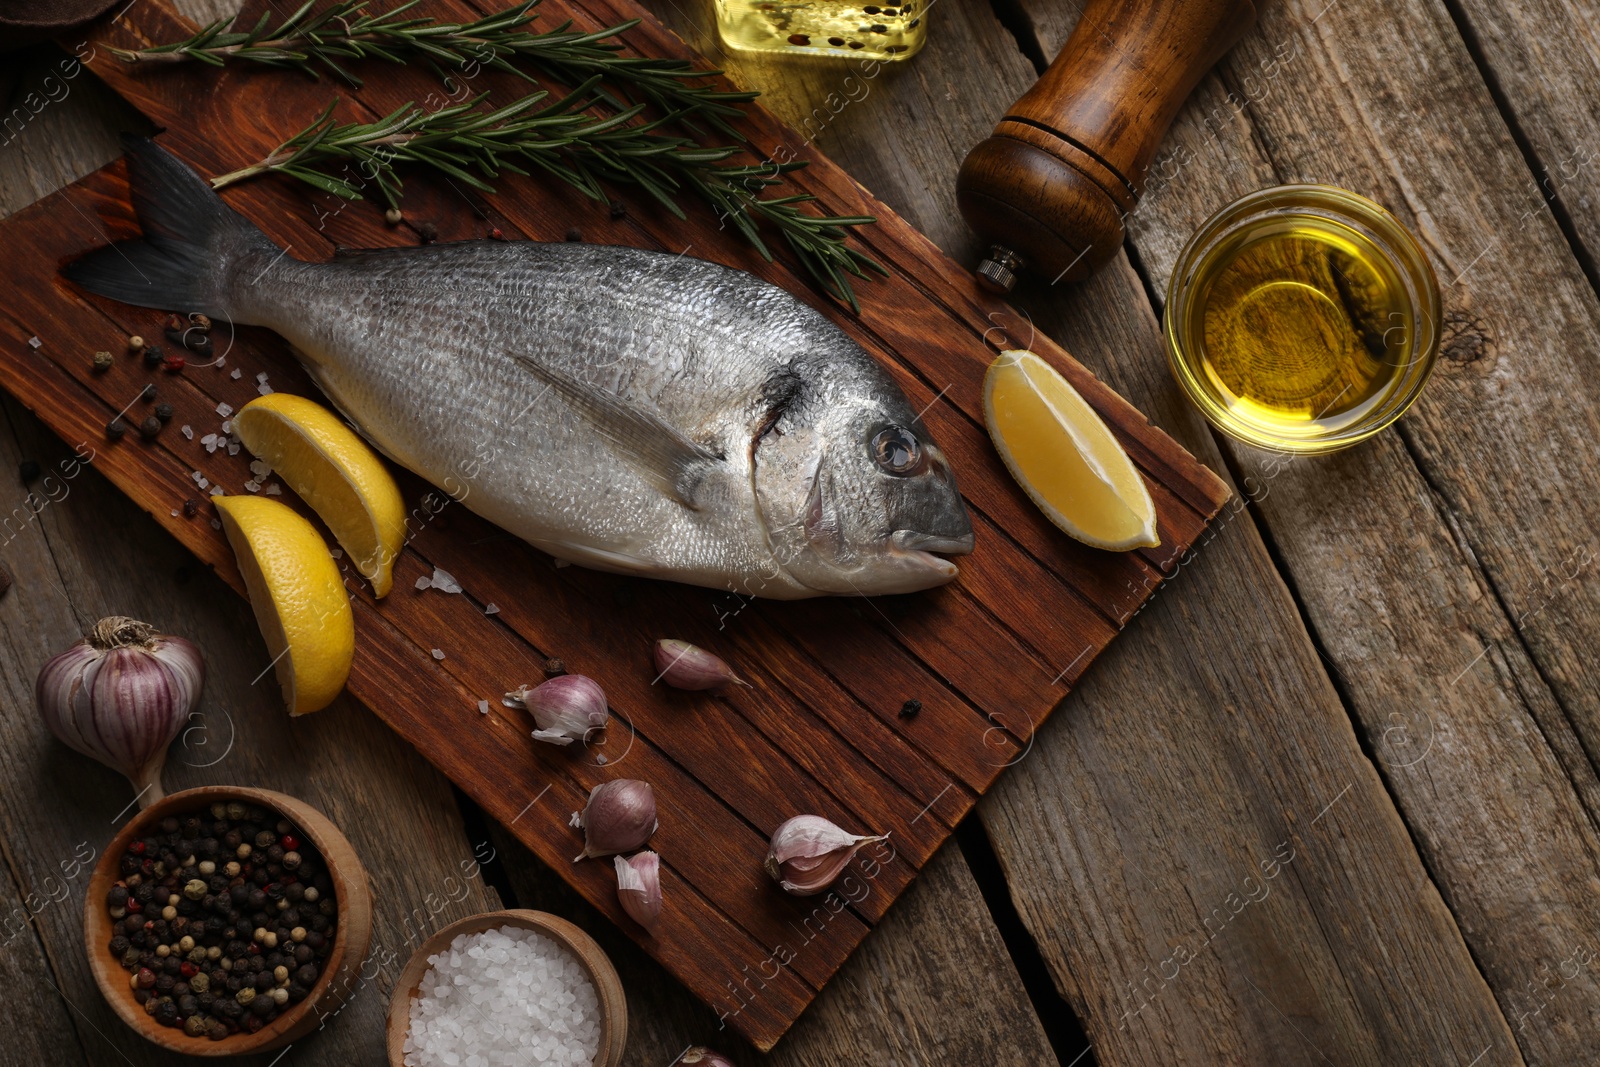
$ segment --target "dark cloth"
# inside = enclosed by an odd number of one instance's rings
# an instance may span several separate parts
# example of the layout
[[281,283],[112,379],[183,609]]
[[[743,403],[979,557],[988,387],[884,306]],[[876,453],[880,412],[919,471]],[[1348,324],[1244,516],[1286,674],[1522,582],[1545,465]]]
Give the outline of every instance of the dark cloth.
[[0,53],[52,38],[73,27],[87,22],[125,0],[0,0]]

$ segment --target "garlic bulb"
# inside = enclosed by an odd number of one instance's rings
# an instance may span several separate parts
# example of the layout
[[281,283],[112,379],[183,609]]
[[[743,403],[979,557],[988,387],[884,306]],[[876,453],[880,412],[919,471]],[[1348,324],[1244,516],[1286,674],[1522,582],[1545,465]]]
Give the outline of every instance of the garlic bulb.
[[141,809],[165,796],[159,779],[168,746],[197,706],[204,679],[204,662],[198,647],[184,638],[159,634],[151,625],[122,616],[102,618],[81,641],[48,661],[37,676],[35,691],[37,707],[51,733],[70,747],[125,774],[138,790]]
[[689,642],[673,639],[660,639],[654,645],[654,659],[659,679],[676,688],[688,690],[701,690],[720,687],[730,682],[749,687],[749,683],[738,677],[723,659]]
[[559,675],[535,687],[524,687],[505,695],[504,701],[508,706],[525,708],[532,714],[536,727],[531,736],[535,739],[562,746],[570,745],[574,741],[586,741],[590,735],[607,725],[608,713],[605,695],[598,683],[585,675]]
[[800,815],[786,821],[773,834],[764,867],[786,892],[796,895],[811,895],[822,892],[836,880],[860,848],[886,839],[881,836],[860,836],[850,834],[828,820],[814,815]]
[[723,1055],[703,1046],[688,1049],[676,1062],[680,1064],[693,1065],[697,1067],[735,1067],[732,1061]]
[[625,912],[647,931],[653,931],[660,917],[662,899],[659,878],[659,856],[656,852],[646,851],[629,858],[614,856],[614,863],[618,881],[619,900]]
[[635,780],[620,779],[595,786],[583,811],[571,813],[570,825],[585,831],[585,849],[574,861],[626,852],[642,847],[659,826],[652,787],[647,783]]

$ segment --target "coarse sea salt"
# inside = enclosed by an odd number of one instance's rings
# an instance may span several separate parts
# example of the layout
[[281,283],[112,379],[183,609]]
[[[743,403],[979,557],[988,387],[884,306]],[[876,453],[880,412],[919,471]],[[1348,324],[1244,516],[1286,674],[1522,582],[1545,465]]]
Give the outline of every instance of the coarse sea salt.
[[509,926],[455,937],[447,950],[429,957],[429,967],[411,1004],[409,1030],[402,1049],[405,1067],[543,1067],[590,1067],[598,1051],[601,1032],[600,1007],[594,986],[582,964],[566,948],[539,932]]

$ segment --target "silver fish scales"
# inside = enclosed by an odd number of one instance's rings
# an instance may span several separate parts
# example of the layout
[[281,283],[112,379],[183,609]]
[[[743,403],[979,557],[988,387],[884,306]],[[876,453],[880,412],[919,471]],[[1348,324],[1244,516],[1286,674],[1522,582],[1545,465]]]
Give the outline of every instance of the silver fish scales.
[[775,598],[907,592],[949,582],[957,568],[941,555],[971,551],[973,531],[945,457],[889,374],[832,322],[788,293],[745,273],[693,258],[611,246],[480,241],[349,254],[324,264],[297,261],[222,202],[194,173],[150,142],[129,137],[130,175],[146,238],[89,254],[66,269],[86,289],[134,304],[207,313],[214,318],[269,327],[287,338],[327,396],[377,448],[486,518],[553,555],[582,565]]

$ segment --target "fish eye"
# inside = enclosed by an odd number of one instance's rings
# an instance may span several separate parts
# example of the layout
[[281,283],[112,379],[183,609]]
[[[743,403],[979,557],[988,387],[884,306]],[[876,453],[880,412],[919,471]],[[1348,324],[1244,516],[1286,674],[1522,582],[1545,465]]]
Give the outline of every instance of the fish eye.
[[888,426],[878,432],[872,439],[871,446],[874,459],[883,470],[896,475],[908,475],[916,472],[923,466],[923,451],[917,438],[909,429],[897,426]]

